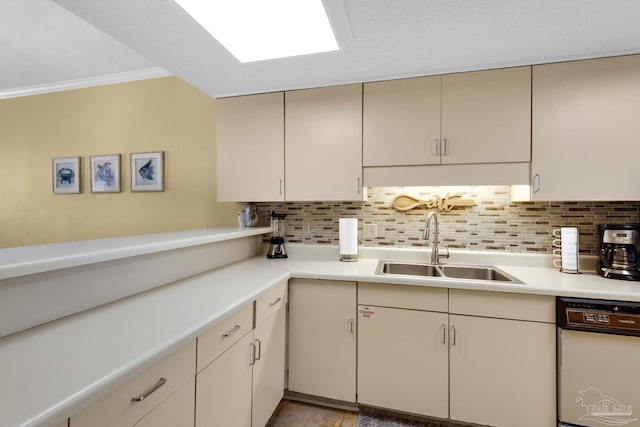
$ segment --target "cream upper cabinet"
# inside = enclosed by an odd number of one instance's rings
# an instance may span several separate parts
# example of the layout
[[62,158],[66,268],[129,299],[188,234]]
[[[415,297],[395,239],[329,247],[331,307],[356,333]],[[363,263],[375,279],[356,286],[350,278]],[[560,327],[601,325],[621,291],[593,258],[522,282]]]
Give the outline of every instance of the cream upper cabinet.
[[441,76],[424,77],[376,82],[364,83],[363,106],[363,166],[380,166],[430,164],[440,164],[440,156],[436,152],[436,146],[439,142],[441,121]]
[[273,93],[218,99],[216,104],[217,108],[217,175],[218,201],[284,201],[284,92]]
[[531,67],[517,67],[419,78],[369,83],[364,84],[363,131],[363,166],[402,166],[448,164],[523,162],[530,162],[531,92]]
[[291,279],[289,289],[289,346],[288,351],[289,359],[288,387],[290,391],[332,399],[352,402],[356,402],[356,282],[350,282],[304,279]]
[[291,201],[318,200],[363,200],[362,179],[362,84],[347,85],[285,92],[285,112],[286,200]]
[[442,76],[442,150],[442,164],[527,162],[531,160],[531,66],[451,74]]
[[637,158],[640,153],[640,121],[637,116],[640,109],[640,55],[628,56],[533,66],[533,137],[532,188],[534,200],[640,200],[640,170],[637,164]]

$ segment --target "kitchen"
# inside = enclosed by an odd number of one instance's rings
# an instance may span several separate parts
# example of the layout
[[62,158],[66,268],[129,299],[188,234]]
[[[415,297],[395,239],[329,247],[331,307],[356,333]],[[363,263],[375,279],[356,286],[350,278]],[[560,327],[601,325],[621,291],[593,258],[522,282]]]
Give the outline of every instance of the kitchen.
[[[236,212],[245,206],[215,202],[215,153],[205,140],[214,132],[216,103],[173,77],[161,79],[5,100],[0,105],[8,122],[2,126],[20,137],[11,138],[11,153],[17,153],[14,159],[3,156],[8,161],[6,182],[17,182],[15,187],[3,186],[10,207],[8,216],[2,218],[4,246],[16,246],[43,243],[221,226],[236,223]],[[637,222],[637,197],[621,203],[617,198],[607,199],[605,194],[592,197],[599,202],[576,202],[583,199],[563,198],[564,202],[513,202],[503,199],[494,203],[495,211],[513,215],[504,225],[504,215],[487,228],[484,213],[468,208],[457,216],[441,214],[441,237],[454,249],[485,249],[512,252],[550,252],[550,229],[565,225],[575,225],[572,215],[580,222],[583,253],[595,254],[595,231],[589,227],[613,216],[618,223]],[[49,187],[40,184],[49,180],[49,170],[33,170],[27,166],[36,160],[48,165],[51,158],[61,155],[77,154],[85,157],[106,152],[150,151],[161,148],[167,152],[167,191],[162,194],[134,194],[127,192],[102,200],[104,195],[87,193],[69,197],[52,195]],[[375,191],[375,186],[367,202],[318,202],[307,207],[303,201],[285,204],[291,211],[286,224],[293,233],[293,239],[313,243],[337,243],[336,219],[331,217],[329,229],[313,220],[319,212],[345,209],[339,216],[347,215],[355,205],[364,219],[371,213],[371,223],[378,222],[373,207],[399,194],[383,195],[386,190]],[[420,238],[426,212],[418,210],[408,214],[390,213],[389,217],[399,223],[410,217],[415,220],[392,227],[377,226],[378,237],[362,243],[366,246],[427,246]],[[193,153],[184,153],[175,141],[186,127],[197,133],[189,139],[203,141]],[[475,212],[479,220],[469,219],[469,225],[452,226],[465,212]],[[479,236],[477,240],[465,241],[464,228]],[[582,186],[594,191],[610,191],[610,185],[598,187]],[[490,210],[486,202],[479,195],[478,209]],[[248,167],[246,172],[261,174],[265,168]],[[271,204],[258,206],[263,215],[272,208]],[[132,112],[140,123],[138,128],[130,119]],[[96,147],[87,147],[86,140],[95,141]],[[114,108],[119,102],[132,109]],[[492,190],[503,195],[508,187]],[[302,213],[298,218],[292,214],[299,207]],[[505,234],[510,238],[502,240],[494,238]],[[526,236],[518,231],[529,226]],[[25,140],[42,146],[24,145]],[[531,221],[532,216],[540,215],[539,221]],[[200,170],[196,178],[189,171]]]

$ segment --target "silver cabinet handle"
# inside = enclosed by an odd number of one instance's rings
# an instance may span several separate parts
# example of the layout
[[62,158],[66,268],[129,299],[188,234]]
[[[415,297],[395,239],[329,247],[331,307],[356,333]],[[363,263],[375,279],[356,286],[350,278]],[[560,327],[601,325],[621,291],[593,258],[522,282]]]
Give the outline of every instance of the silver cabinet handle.
[[279,296],[276,300],[270,303],[269,302],[269,306],[274,306],[278,304],[281,300],[281,299]]
[[540,174],[535,174],[533,180],[533,193],[536,193],[540,191],[541,187],[541,179]]
[[141,395],[140,396],[132,397],[131,400],[133,402],[140,402],[146,399],[152,394],[168,382],[167,378],[161,377],[158,381],[157,383],[147,390]]
[[443,139],[443,145],[442,154],[443,156],[447,156],[448,154],[448,139],[444,138],[446,139]]
[[251,366],[255,365],[256,357],[256,350],[254,342],[249,344],[250,350],[250,358],[249,365]]
[[283,179],[280,179],[279,182],[279,194],[282,195],[283,193]]
[[223,338],[227,338],[229,337],[239,330],[242,327],[239,325],[235,325],[234,328],[227,332],[222,335]]
[[354,320],[352,317],[350,320],[349,318],[349,323],[350,333],[353,334],[354,332]]
[[361,185],[360,183],[361,179],[360,177],[357,177],[357,193],[360,194],[362,190]]
[[451,330],[452,336],[451,345],[454,346],[456,345],[456,330],[455,326],[451,326]]
[[436,156],[440,156],[440,139],[435,139],[434,142],[434,155]]
[[441,326],[442,334],[442,344],[446,344],[446,324],[443,323]]
[[260,360],[261,358],[261,342],[259,339],[255,339],[256,347],[255,345],[257,356],[255,356],[254,361]]

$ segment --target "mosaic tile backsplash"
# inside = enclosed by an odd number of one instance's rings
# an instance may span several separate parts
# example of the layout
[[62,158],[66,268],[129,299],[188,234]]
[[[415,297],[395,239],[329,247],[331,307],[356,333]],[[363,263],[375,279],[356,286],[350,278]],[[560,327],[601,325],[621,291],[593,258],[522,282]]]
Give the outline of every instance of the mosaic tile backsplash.
[[[466,207],[457,207],[448,212],[438,212],[440,241],[446,243],[451,249],[484,250],[526,253],[552,253],[552,230],[561,226],[575,226],[579,227],[580,253],[595,255],[597,251],[597,224],[606,223],[624,224],[640,222],[640,202],[512,202],[510,186],[461,187],[383,187],[369,188],[367,200],[362,202],[299,202],[257,203],[256,207],[262,224],[269,224],[268,214],[270,210],[288,215],[285,222],[287,242],[318,244],[338,244],[338,219],[346,217],[359,218],[359,246],[412,247],[425,247],[429,244],[422,239],[426,216],[432,209],[421,207],[405,212],[397,212],[392,205],[393,198],[401,194],[406,194],[421,200],[444,197],[448,193],[460,193],[463,199],[472,199],[476,206]],[[363,236],[363,224],[377,224],[377,237],[371,238]]]

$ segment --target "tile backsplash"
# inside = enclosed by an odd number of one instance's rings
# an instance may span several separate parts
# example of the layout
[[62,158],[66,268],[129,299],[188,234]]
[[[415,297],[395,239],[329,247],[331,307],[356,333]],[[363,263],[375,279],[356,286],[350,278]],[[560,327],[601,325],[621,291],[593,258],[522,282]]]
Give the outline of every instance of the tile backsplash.
[[[286,213],[286,242],[317,244],[338,244],[338,220],[342,217],[355,217],[359,219],[359,242],[361,246],[410,247],[423,247],[429,244],[421,238],[429,209],[421,207],[405,212],[397,212],[392,205],[393,198],[401,194],[405,194],[421,200],[444,197],[448,193],[460,193],[463,199],[472,199],[476,206],[454,208],[448,212],[438,212],[440,240],[453,249],[551,253],[552,229],[562,226],[578,226],[580,235],[580,253],[585,254],[597,254],[597,223],[639,223],[640,202],[512,202],[510,186],[466,186],[462,187],[381,187],[369,188],[367,200],[362,202],[301,202],[257,203],[256,207],[262,224],[268,224],[268,212]],[[363,237],[363,224],[377,224],[377,238]]]

